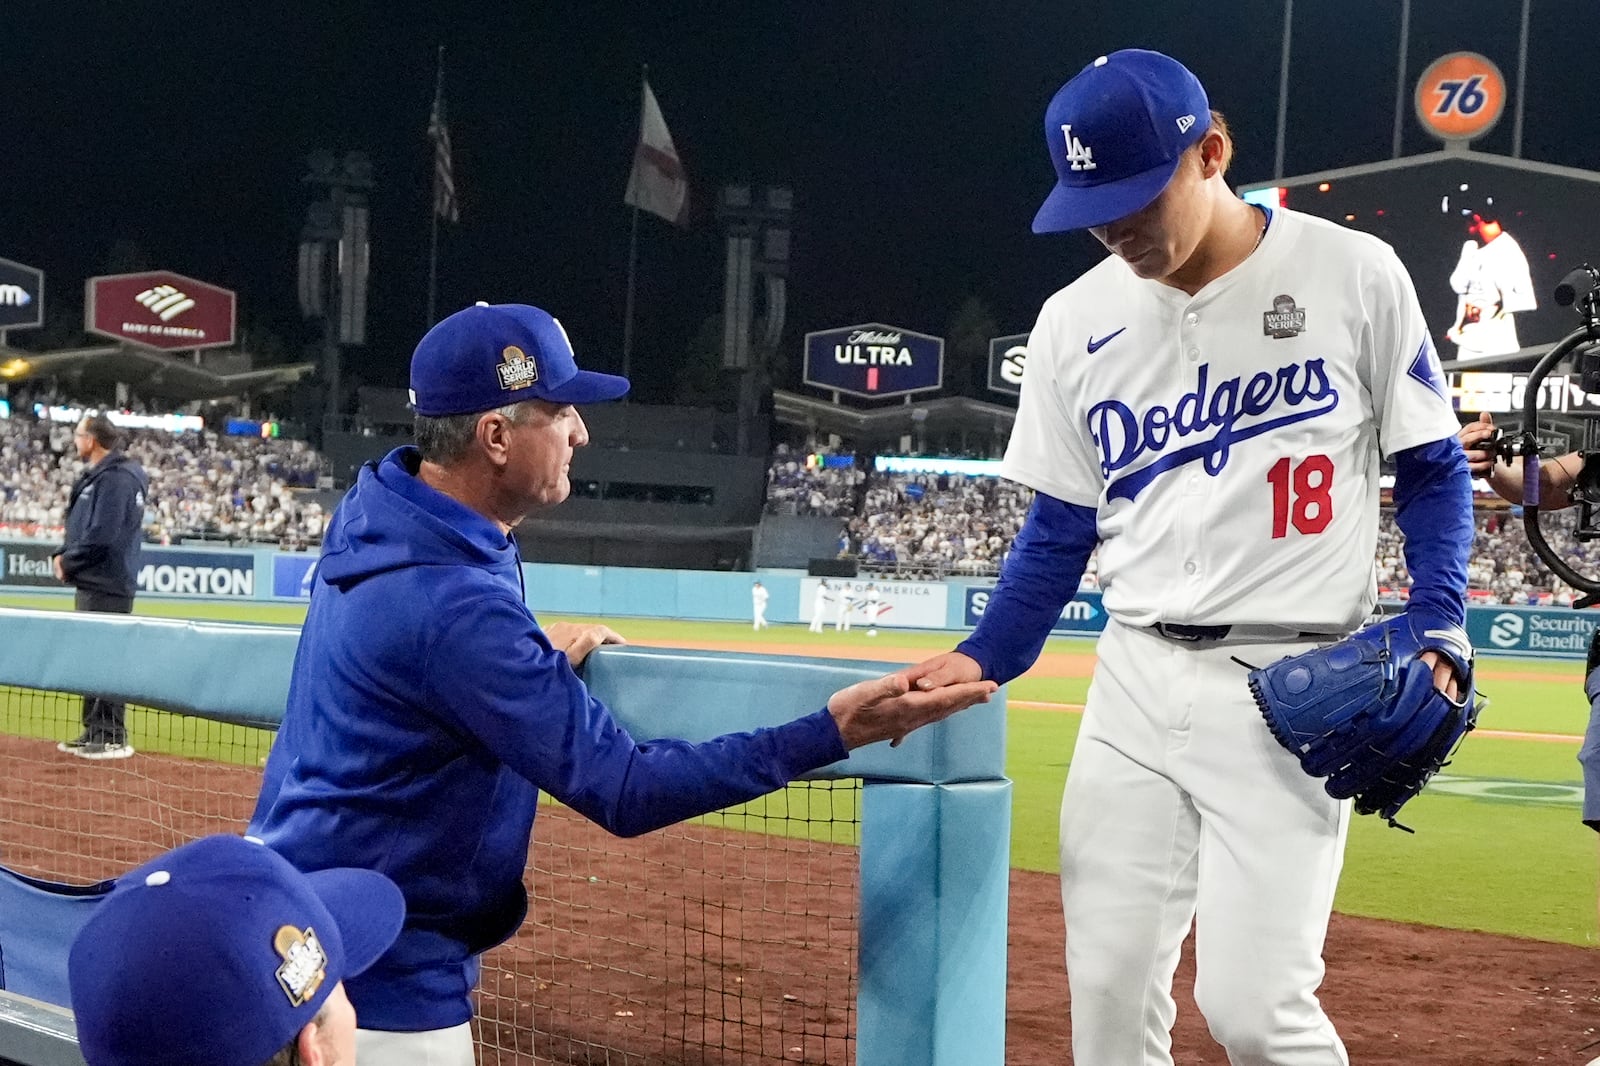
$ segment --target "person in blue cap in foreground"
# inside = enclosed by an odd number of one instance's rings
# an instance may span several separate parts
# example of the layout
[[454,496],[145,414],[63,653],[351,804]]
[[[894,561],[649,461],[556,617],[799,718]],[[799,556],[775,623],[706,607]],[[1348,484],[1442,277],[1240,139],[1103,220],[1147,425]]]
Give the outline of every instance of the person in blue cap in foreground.
[[426,334],[413,355],[410,372],[416,442],[366,467],[330,522],[292,675],[286,715],[268,761],[251,830],[303,870],[356,864],[391,876],[405,894],[409,917],[393,948],[349,987],[362,1022],[357,1051],[363,1065],[469,1066],[474,1060],[470,1026],[481,953],[513,935],[527,912],[524,874],[540,789],[615,834],[633,836],[763,795],[868,743],[893,739],[985,699],[997,686],[984,680],[923,694],[897,673],[840,690],[818,711],[780,726],[693,743],[671,739],[635,742],[575,673],[593,648],[622,639],[605,625],[541,625],[526,605],[515,528],[525,517],[567,498],[572,455],[589,440],[578,406],[622,397],[627,379],[580,370],[560,321],[531,305],[479,305],[451,314]]
[[404,920],[404,900],[394,882],[374,871],[336,867],[305,875],[260,842],[239,836],[219,835],[200,838],[123,875],[76,937],[69,953],[69,985],[80,1047],[88,1066],[345,1066],[355,1061],[356,1016],[342,983],[371,965],[392,944]]

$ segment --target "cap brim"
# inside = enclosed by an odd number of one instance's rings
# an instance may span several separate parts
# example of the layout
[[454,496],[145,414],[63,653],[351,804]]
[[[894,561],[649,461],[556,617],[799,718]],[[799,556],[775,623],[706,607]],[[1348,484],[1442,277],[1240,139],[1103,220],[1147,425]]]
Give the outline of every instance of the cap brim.
[[579,404],[600,402],[618,399],[627,393],[631,387],[628,379],[620,376],[580,370],[570,379],[557,386],[542,393],[541,397],[549,402],[568,404]]
[[374,871],[352,868],[333,868],[307,874],[317,896],[327,908],[338,927],[345,954],[347,977],[358,975],[378,960],[394,942],[404,924],[405,904],[401,890],[387,877]]
[[1096,186],[1069,187],[1058,183],[1036,214],[1031,227],[1034,233],[1062,232],[1106,225],[1133,214],[1152,203],[1170,182],[1181,160],[1181,156],[1157,167],[1118,181]]

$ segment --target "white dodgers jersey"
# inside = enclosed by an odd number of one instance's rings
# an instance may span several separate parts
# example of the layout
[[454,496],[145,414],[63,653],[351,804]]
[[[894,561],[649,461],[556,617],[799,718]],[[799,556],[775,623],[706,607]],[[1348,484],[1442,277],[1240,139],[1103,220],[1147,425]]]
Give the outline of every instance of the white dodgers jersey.
[[1104,607],[1125,624],[1276,625],[1311,631],[1346,631],[1360,624],[1373,606],[1380,456],[1455,436],[1459,426],[1412,284],[1391,248],[1377,238],[1280,208],[1257,249],[1243,263],[1194,294],[1138,277],[1119,259],[1111,257],[1047,300],[1028,342],[1028,366],[1003,475],[1068,503],[1096,508]]

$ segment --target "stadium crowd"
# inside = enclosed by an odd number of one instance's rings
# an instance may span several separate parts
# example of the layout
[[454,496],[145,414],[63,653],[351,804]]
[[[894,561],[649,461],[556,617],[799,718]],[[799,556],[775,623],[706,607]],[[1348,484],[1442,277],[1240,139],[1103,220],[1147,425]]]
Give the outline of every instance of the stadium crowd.
[[[820,515],[844,519],[839,554],[857,558],[865,572],[909,578],[939,579],[947,575],[995,576],[1031,504],[1031,490],[996,477],[940,474],[869,473],[860,466],[809,465],[801,450],[779,446],[769,470],[768,513]],[[1476,602],[1519,604],[1571,604],[1574,592],[1551,574],[1529,546],[1521,519],[1511,510],[1499,507],[1479,510],[1476,548],[1469,572],[1471,595]],[[1390,511],[1382,511],[1375,570],[1381,597],[1404,600],[1411,581],[1403,556],[1403,539]],[[1600,548],[1579,542],[1572,533],[1574,511],[1545,515],[1542,526],[1551,545],[1583,573],[1600,570]],[[1097,585],[1096,561],[1091,556],[1084,585]]]
[[858,465],[814,467],[808,464],[810,452],[781,443],[776,446],[768,469],[765,509],[770,514],[808,516],[846,516],[857,512],[859,490],[867,474]]
[[[808,458],[814,449],[779,444],[769,467],[765,510],[775,514],[841,518],[840,554],[857,557],[866,572],[904,577],[989,576],[996,574],[1031,504],[1032,492],[998,477],[953,474],[868,472],[859,461],[829,465]],[[228,436],[209,431],[178,433],[134,428],[126,431],[126,451],[143,465],[151,479],[145,531],[150,541],[171,543],[186,539],[210,539],[301,548],[319,543],[326,518],[322,505],[304,490],[315,487],[321,464],[318,454],[303,441]],[[72,444],[73,423],[42,421],[22,412],[0,421],[0,535],[60,539],[70,489],[83,467]],[[1469,573],[1471,596],[1479,602],[1564,605],[1572,602],[1573,591],[1548,572],[1529,546],[1521,520],[1505,508],[1479,511],[1477,543]],[[1377,581],[1382,596],[1403,600],[1410,583],[1399,531],[1388,511],[1383,512],[1376,555]],[[1582,572],[1600,569],[1600,548],[1578,541],[1572,532],[1574,512],[1547,514],[1542,527],[1553,546]],[[1096,584],[1095,559],[1091,558],[1084,584]]]
[[[237,542],[267,542],[297,548],[320,542],[325,517],[321,505],[300,491],[315,487],[321,463],[318,454],[302,441],[225,436],[211,431],[175,433],[145,429],[125,430],[127,453],[142,464],[151,479],[144,524],[148,540],[171,543],[184,539],[213,539]],[[42,421],[22,412],[0,421],[0,535],[60,540],[71,486],[84,469],[72,443],[74,423]]]

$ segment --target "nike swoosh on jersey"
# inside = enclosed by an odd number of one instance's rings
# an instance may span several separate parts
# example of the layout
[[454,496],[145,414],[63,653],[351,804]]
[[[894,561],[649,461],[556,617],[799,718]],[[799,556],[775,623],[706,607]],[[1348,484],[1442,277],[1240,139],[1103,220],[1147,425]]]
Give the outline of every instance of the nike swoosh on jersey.
[[1124,332],[1127,327],[1122,327],[1116,331],[1099,339],[1090,336],[1087,342],[1087,354],[1093,354],[1106,344]]

